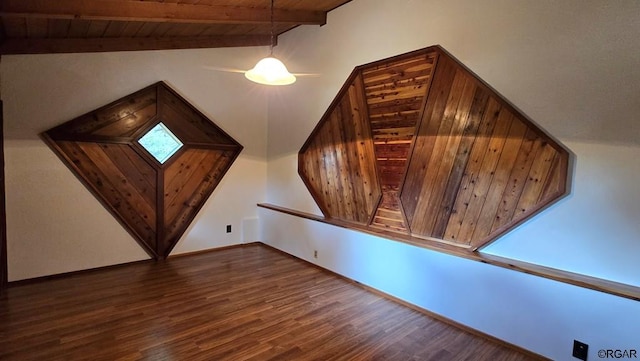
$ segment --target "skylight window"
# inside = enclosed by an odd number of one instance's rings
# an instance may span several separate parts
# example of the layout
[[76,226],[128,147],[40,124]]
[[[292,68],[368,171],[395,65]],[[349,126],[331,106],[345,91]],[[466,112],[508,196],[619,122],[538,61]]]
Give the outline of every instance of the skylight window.
[[163,123],[159,123],[138,140],[139,144],[157,160],[162,164],[168,160],[172,156],[184,145]]

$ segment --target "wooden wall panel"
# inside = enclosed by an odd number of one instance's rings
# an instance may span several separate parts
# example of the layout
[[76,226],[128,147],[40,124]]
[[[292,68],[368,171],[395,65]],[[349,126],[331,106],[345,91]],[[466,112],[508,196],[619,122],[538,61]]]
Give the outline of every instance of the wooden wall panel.
[[[163,239],[164,245],[174,245],[191,223],[204,203],[219,183],[235,155],[233,151],[225,151],[205,149],[188,149],[167,169],[164,186],[164,206],[165,212],[164,216],[165,232]],[[190,164],[198,164],[192,168]],[[173,176],[167,176],[172,172]]]
[[[477,196],[474,193],[474,189],[479,180],[478,177],[479,173],[482,168],[484,158],[486,154],[494,154],[491,152],[486,152],[490,145],[491,135],[493,134],[500,115],[501,105],[494,100],[490,98],[487,103],[486,109],[482,117],[476,137],[470,151],[466,170],[462,175],[458,191],[449,216],[444,237],[455,240],[463,225],[466,212],[472,201],[476,200]],[[501,126],[505,122],[500,122]]]
[[[402,199],[407,215],[411,220],[411,233],[413,237],[438,240],[463,247],[474,249],[490,241],[522,220],[523,212],[517,213],[516,209],[525,209],[528,215],[546,205],[538,190],[531,200],[523,200],[522,207],[518,208],[529,172],[541,148],[546,146],[553,157],[568,158],[568,153],[467,70],[452,58],[442,56],[439,61],[433,86],[434,90],[427,105],[423,121],[417,137],[416,150],[412,155]],[[555,179],[550,181],[550,187],[555,190],[555,198],[565,192],[566,168],[556,168]],[[550,170],[551,163],[539,164],[545,176]],[[493,129],[489,137],[487,131]]]
[[[242,149],[239,144],[176,93],[163,83],[160,82],[45,132],[43,138],[68,166],[150,255],[156,258],[166,258]],[[161,165],[137,141],[160,121],[180,139],[184,146]]]
[[84,115],[69,121],[48,131],[47,134],[57,139],[68,138],[96,139],[113,138],[123,138],[130,139],[141,126],[148,123],[156,116],[157,110],[157,87],[148,87],[125,98],[116,101]]
[[[438,79],[438,83],[432,84],[432,88],[429,94],[429,100],[420,116],[429,118],[431,113],[442,114],[445,102],[452,87],[455,74],[455,68],[451,62],[443,61],[439,59],[434,77]],[[429,161],[432,157],[438,159],[440,155],[435,149],[438,139],[437,135],[439,131],[440,124],[436,121],[432,122],[422,119],[420,127],[420,134],[421,140],[416,142],[413,150],[413,154],[419,154],[422,156],[413,160],[407,171],[407,176],[413,173],[417,170],[426,170]],[[409,223],[413,224],[413,218],[417,204],[419,192],[423,189],[424,177],[416,177],[408,176],[405,180],[403,187],[402,202]],[[444,140],[440,139],[440,143]]]
[[[381,61],[357,67],[343,89],[300,151],[300,174],[327,216],[348,222],[354,221],[352,208],[340,206],[353,202],[346,183],[357,170],[348,163],[335,160],[347,146],[344,138],[334,136],[335,132],[350,134],[349,125],[332,116],[345,102],[345,88],[352,89],[352,99],[365,99],[367,108],[362,122],[370,128],[370,137],[363,142],[365,154],[358,159],[375,158],[375,168],[381,196],[368,226],[374,233],[378,228],[381,235],[388,231],[401,232],[421,241],[448,247],[458,247],[473,250],[489,242],[564,195],[567,190],[568,152],[439,46],[435,46]],[[313,188],[316,184],[321,184],[320,193]],[[356,87],[361,79],[363,88]]]
[[375,159],[371,132],[367,119],[362,79],[359,74],[352,77],[351,81],[343,88],[331,111],[326,113],[322,121],[314,131],[315,136],[305,144],[299,158],[299,172],[308,188],[326,217],[345,220],[362,224],[368,224],[381,196],[380,186],[376,172]]
[[[111,144],[101,144],[85,142],[60,141],[56,144],[65,155],[68,163],[72,164],[75,172],[98,198],[136,238],[141,241],[147,251],[154,250],[156,246],[156,212],[154,200],[149,203],[145,194],[151,193],[155,200],[156,172],[150,165],[143,163],[143,167],[139,169],[125,169],[126,175],[117,165],[126,162],[120,159],[113,161],[109,154],[114,152],[110,148],[128,147],[127,145]],[[135,154],[134,151],[118,150],[123,153]],[[147,183],[138,189],[139,183]],[[138,181],[128,181],[134,178]]]
[[232,149],[238,146],[237,142],[216,125],[203,114],[187,102],[174,91],[166,86],[158,88],[159,110],[161,121],[171,129],[177,137],[181,139],[183,143],[197,145],[201,147],[212,146],[222,147],[226,145]]

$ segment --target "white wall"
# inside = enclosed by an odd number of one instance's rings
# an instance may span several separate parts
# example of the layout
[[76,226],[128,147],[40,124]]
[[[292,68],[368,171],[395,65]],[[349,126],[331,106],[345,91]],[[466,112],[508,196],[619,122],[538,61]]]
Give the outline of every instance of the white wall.
[[[640,3],[631,0],[610,2],[577,0],[557,2],[499,0],[495,1],[456,0],[420,1],[355,0],[329,14],[327,26],[298,28],[281,37],[276,52],[294,72],[320,72],[319,78],[303,78],[293,86],[271,93],[269,103],[267,199],[272,203],[320,215],[319,211],[297,174],[297,152],[355,66],[439,43],[556,138],[568,146],[575,155],[572,194],[486,248],[485,252],[640,286],[640,226],[640,162],[640,101]],[[441,254],[427,250],[269,211],[262,210],[263,239],[273,246],[462,323],[557,360],[571,360],[572,340],[577,339],[590,344],[590,358],[596,358],[597,348],[636,348],[640,325],[640,303],[626,299]],[[319,259],[312,259],[313,250],[319,250]]]
[[484,252],[619,282],[640,287],[640,263],[637,258],[640,253],[640,168],[640,146],[626,146],[597,143],[565,141],[566,145],[577,155],[572,193],[539,216],[532,219],[482,250]]
[[[144,259],[149,257],[39,138],[39,133],[158,81],[163,80],[245,147],[172,253],[177,254],[244,242],[243,233],[250,233],[248,241],[255,241],[256,216],[256,203],[265,200],[266,154],[266,121],[267,97],[264,88],[244,81],[241,74],[225,73],[208,70],[204,66],[231,67],[248,67],[261,56],[264,48],[161,51],[82,54],[3,56],[0,66],[4,104],[7,210],[8,268],[10,281],[115,264]],[[225,233],[226,224],[232,224],[232,234]]]
[[[589,360],[597,359],[597,349],[639,349],[637,336],[640,332],[640,307],[639,302],[546,279],[452,256],[430,250],[276,212],[262,208],[260,212],[265,243],[369,286],[488,334],[555,360],[572,360],[571,351],[574,338],[590,345]],[[313,250],[318,250],[318,259],[313,258]]]

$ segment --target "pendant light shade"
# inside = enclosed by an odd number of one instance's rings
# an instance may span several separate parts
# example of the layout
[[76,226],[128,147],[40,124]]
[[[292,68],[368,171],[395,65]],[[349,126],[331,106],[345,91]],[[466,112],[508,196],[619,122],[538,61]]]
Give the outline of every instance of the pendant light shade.
[[274,4],[274,0],[271,0],[270,13],[271,36],[270,53],[268,57],[262,59],[250,70],[245,73],[245,77],[250,80],[257,83],[267,85],[288,85],[293,83],[296,81],[296,77],[288,71],[285,65],[279,60],[273,56],[273,50],[275,34],[274,33],[274,22],[273,18]]
[[271,56],[261,59],[255,66],[255,67],[245,73],[246,78],[256,83],[268,85],[288,85],[293,83],[296,81],[296,77],[288,71],[285,65],[279,60]]

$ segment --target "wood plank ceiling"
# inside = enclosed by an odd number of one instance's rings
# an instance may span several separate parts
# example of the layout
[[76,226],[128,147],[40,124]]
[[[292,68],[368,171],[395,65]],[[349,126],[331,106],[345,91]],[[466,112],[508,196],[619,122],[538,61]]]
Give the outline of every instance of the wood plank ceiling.
[[[262,46],[271,44],[271,21],[270,0],[54,0],[1,0],[0,5],[0,54],[65,53],[227,47]],[[276,41],[278,35],[300,25],[324,25],[329,11],[346,3],[351,0],[276,0],[273,13],[273,31]]]

